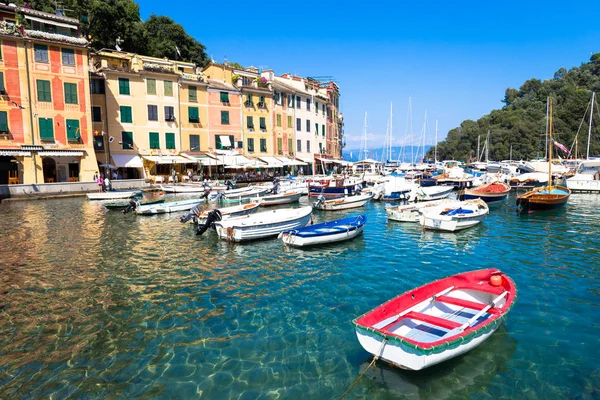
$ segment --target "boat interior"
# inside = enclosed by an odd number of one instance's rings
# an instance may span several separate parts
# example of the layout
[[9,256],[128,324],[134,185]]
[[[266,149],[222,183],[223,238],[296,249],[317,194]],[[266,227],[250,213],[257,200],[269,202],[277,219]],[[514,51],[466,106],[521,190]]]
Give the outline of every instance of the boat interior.
[[390,334],[422,343],[431,343],[460,334],[468,327],[475,327],[493,316],[501,313],[506,301],[508,293],[504,288],[487,285],[482,290],[449,288],[399,314],[386,319],[372,326],[386,334]]

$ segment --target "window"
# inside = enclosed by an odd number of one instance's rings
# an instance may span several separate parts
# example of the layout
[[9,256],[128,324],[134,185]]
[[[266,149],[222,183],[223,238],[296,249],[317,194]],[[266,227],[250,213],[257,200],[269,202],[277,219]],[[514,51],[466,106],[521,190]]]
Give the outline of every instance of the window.
[[91,94],[105,94],[105,84],[104,80],[98,79],[94,79],[90,80],[90,88]]
[[315,101],[315,111],[317,115],[319,111],[319,103]]
[[164,109],[165,117],[165,121],[175,121],[174,107],[170,106],[165,106]]
[[276,105],[280,105],[281,94],[279,92],[275,91],[274,92],[274,101]]
[[80,129],[79,120],[71,120],[67,119],[66,121],[67,133],[67,140],[70,142],[78,142],[80,139]]
[[299,109],[301,108],[301,98],[302,97],[298,96],[296,98],[296,108]]
[[160,145],[159,134],[158,132],[149,132],[149,139],[150,149],[160,149]]
[[297,142],[297,151],[300,152],[302,151],[301,140],[298,139]]
[[60,51],[62,51],[62,63],[63,65],[74,66],[75,64],[75,57],[74,50],[72,49],[66,49],[64,48]]
[[228,92],[220,92],[220,101],[223,103],[229,103],[229,99]]
[[310,153],[311,149],[310,151],[310,140],[307,140],[306,145],[307,149],[306,151]]
[[[226,136],[228,135],[215,135],[215,141],[216,149],[225,149],[225,148],[229,149],[233,148],[234,140],[234,136],[232,135]],[[229,140],[230,144],[224,145],[221,141],[221,137],[229,138]]]
[[308,99],[307,97],[306,102],[306,110],[309,111],[310,111],[311,105],[311,99]]
[[237,144],[237,148],[242,149],[243,147],[243,141],[238,141]]
[[297,131],[301,131],[301,120],[300,118],[296,118],[296,129]]
[[64,83],[65,103],[68,104],[78,104],[77,93],[77,84],[71,83]]
[[0,44],[0,60],[2,60],[2,50],[1,41]]
[[267,129],[266,124],[266,118],[264,117],[260,117],[260,129],[264,131],[265,130]]
[[254,103],[253,105],[252,95],[250,94],[248,94],[246,98],[245,104],[243,104],[247,107],[253,107]]
[[8,127],[7,112],[5,111],[0,111],[0,133],[8,133]]
[[156,89],[156,80],[151,78],[147,78],[146,81],[146,86],[147,94],[150,95],[155,95],[157,94]]
[[119,94],[122,95],[130,95],[130,92],[129,79],[125,78],[118,78],[119,90]]
[[282,138],[277,138],[277,151],[279,154],[282,153]]
[[173,95],[173,82],[171,81],[164,81],[164,95],[167,96],[172,97]]
[[102,118],[101,107],[97,106],[92,106],[92,122],[102,122]]
[[253,121],[253,117],[251,116],[247,116],[247,128],[250,129],[254,129]]
[[266,107],[265,96],[260,96],[259,101],[259,106],[260,108],[264,108]]
[[287,127],[285,128],[292,128],[292,116],[288,116],[287,119]]
[[[325,134],[325,124],[323,124],[322,127],[322,135],[324,138]],[[317,133],[318,135],[318,130]]]
[[148,121],[158,121],[158,110],[157,105],[147,105],[148,115]]
[[323,147],[321,142],[319,142],[319,153],[323,153]]
[[190,151],[199,151],[200,149],[200,136],[198,135],[189,135]]
[[306,132],[310,132],[310,120],[307,119],[306,122]]
[[34,60],[37,62],[42,62],[47,63],[48,61],[48,47],[45,45],[34,44]]
[[281,103],[280,103],[282,107],[284,107],[286,102],[285,103],[286,97],[287,96],[282,93],[280,99],[281,97]]
[[248,138],[247,143],[248,143],[247,148],[248,148],[248,152],[254,152],[254,139],[252,138]]
[[129,106],[120,106],[120,114],[121,118],[120,119],[122,123],[132,123],[132,108]]
[[133,133],[124,131],[122,133],[122,138],[121,142],[123,151],[124,150],[132,150],[134,149],[133,144]]
[[53,141],[54,139],[53,126],[53,119],[51,118],[39,118],[39,123],[40,139],[43,141]]
[[221,124],[225,125],[229,125],[229,111],[221,111]]
[[198,107],[188,107],[188,119],[190,123],[198,123],[200,122],[199,117],[199,112]]
[[288,106],[289,108],[293,108],[294,106],[294,99],[293,95],[288,95]]
[[282,121],[281,114],[277,114],[276,117],[277,126],[280,127],[282,126]]
[[288,152],[291,153],[293,152],[293,144],[292,144],[293,142],[291,138],[288,138]]
[[265,139],[260,139],[260,151],[263,152],[267,152],[267,140]]
[[188,101],[193,102],[191,101],[196,102],[197,100],[197,88],[194,86],[188,86]]
[[175,134],[173,133],[165,133],[166,143],[166,148],[169,149],[174,149],[176,148],[175,143]]
[[50,102],[52,101],[51,90],[50,81],[42,80],[38,80],[36,81],[37,91],[37,95],[38,101],[43,102]]
[[323,104],[322,111],[323,109],[323,115],[327,114],[326,113],[326,104]]

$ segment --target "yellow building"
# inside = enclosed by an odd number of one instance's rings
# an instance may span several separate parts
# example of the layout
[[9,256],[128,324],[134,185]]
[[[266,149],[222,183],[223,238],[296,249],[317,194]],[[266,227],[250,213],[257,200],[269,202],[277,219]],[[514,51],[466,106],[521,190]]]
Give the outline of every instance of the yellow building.
[[177,63],[181,70],[180,89],[181,141],[181,151],[192,156],[197,156],[202,152],[208,151],[210,139],[208,125],[209,125],[208,112],[208,85],[204,80],[204,74],[198,72],[193,64],[181,63]]

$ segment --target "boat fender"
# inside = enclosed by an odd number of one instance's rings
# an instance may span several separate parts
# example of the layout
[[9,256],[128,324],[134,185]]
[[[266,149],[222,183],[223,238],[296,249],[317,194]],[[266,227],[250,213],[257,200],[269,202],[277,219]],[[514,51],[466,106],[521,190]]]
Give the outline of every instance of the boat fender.
[[501,286],[502,284],[502,275],[500,274],[493,274],[490,278],[490,284],[493,286]]

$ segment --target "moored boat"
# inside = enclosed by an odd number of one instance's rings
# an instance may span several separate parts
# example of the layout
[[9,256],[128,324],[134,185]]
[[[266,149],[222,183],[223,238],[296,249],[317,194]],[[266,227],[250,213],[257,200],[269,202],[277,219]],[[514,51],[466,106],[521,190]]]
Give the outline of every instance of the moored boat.
[[450,207],[444,205],[420,210],[419,223],[426,229],[454,232],[472,227],[480,223],[489,212],[489,208],[482,199],[462,201],[455,205]]
[[188,211],[193,207],[198,205],[205,201],[204,199],[191,199],[187,200],[184,200],[172,202],[168,202],[160,204],[142,205],[137,206],[135,210],[136,213],[142,215],[150,215],[161,214],[184,211]]
[[348,240],[357,236],[363,231],[366,218],[363,214],[356,217],[350,217],[332,221],[316,224],[293,230],[288,230],[280,233],[278,237],[287,245],[295,247],[304,247],[313,245],[324,244]]
[[438,200],[446,198],[454,191],[454,187],[450,186],[420,186],[413,189],[410,193],[408,197],[408,202],[415,201],[419,201],[421,202]]
[[117,191],[112,191],[92,193],[87,193],[86,196],[89,200],[108,200],[125,199],[130,198],[136,196],[142,196],[142,190],[115,190]]
[[583,160],[574,175],[566,180],[566,184],[567,188],[574,192],[593,192],[597,193],[600,192],[600,159]]
[[417,223],[419,222],[420,211],[426,209],[440,206],[449,207],[458,206],[460,202],[454,199],[443,199],[434,201],[415,203],[389,207],[386,208],[386,212],[388,220],[400,222]]
[[312,207],[308,207],[279,209],[257,213],[250,215],[228,219],[224,221],[215,222],[216,231],[221,239],[236,242],[259,239],[277,236],[281,231],[296,229],[306,226],[310,220],[312,212]]
[[[104,207],[110,210],[122,210],[126,209],[130,206],[130,202],[128,201],[123,201],[119,202],[109,203],[104,204]],[[137,203],[140,205],[147,205],[164,203],[164,199],[156,199],[154,200],[145,201]]]
[[516,299],[516,286],[508,276],[495,269],[485,269],[458,274],[433,282],[407,292],[381,305],[361,316],[353,321],[359,342],[365,350],[389,363],[404,369],[420,370],[450,359],[475,348],[487,339],[497,330]]
[[241,192],[232,193],[224,192],[220,192],[220,196],[221,200],[230,202],[237,201],[241,201],[253,199],[257,199],[261,196],[265,194],[269,191],[269,188],[258,187],[254,187],[249,190]]
[[288,192],[265,196],[259,199],[261,206],[268,206],[275,205],[288,204],[298,202],[303,193],[292,191]]
[[501,182],[491,182],[493,183],[484,184],[470,189],[466,189],[463,196],[464,200],[481,199],[487,203],[499,201],[506,199],[511,189],[511,187],[505,183]]
[[[258,211],[259,203],[248,203],[246,204],[238,205],[229,207],[217,208],[221,215],[221,219],[225,220],[229,218],[233,218],[242,216],[252,214]],[[193,222],[199,224],[205,224],[208,213],[214,210],[210,210],[200,211],[196,206],[191,210],[194,214]]]
[[362,193],[357,195],[327,200],[324,198],[320,198],[314,203],[314,208],[321,210],[328,211],[333,211],[342,210],[360,207],[364,206],[373,196],[373,193]]

